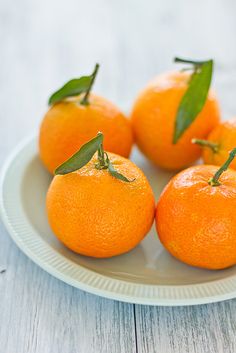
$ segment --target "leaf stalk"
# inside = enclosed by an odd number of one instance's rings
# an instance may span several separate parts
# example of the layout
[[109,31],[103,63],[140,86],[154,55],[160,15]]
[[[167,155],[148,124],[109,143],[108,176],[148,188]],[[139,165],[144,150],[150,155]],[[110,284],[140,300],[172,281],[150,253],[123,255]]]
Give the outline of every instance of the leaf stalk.
[[219,143],[216,143],[211,141],[200,139],[193,138],[191,142],[194,144],[196,144],[202,147],[206,147],[211,149],[213,153],[217,153],[219,150]]
[[221,182],[220,184],[219,179],[223,172],[227,170],[234,159],[236,155],[236,148],[234,148],[229,154],[229,156],[225,163],[221,166],[215,174],[208,182],[209,185],[213,186],[217,186],[221,185]]

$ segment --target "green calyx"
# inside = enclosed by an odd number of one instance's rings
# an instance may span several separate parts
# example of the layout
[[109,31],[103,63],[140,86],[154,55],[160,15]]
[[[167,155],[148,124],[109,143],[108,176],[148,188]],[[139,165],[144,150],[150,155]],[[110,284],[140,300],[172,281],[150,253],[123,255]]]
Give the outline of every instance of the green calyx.
[[194,144],[196,144],[202,147],[206,147],[211,149],[213,153],[218,153],[219,149],[219,144],[217,143],[206,140],[200,139],[195,139],[197,138],[191,140],[193,141],[190,141]]
[[232,162],[236,155],[236,148],[234,148],[229,154],[229,156],[225,163],[221,166],[215,174],[208,182],[209,185],[213,186],[217,186],[221,185],[221,182],[220,184],[219,179],[223,172],[227,170]]
[[80,104],[84,105],[88,105],[89,103],[89,96],[97,74],[99,68],[99,64],[96,64],[93,73],[89,76],[83,76],[79,78],[73,79],[69,81],[63,86],[58,90],[51,95],[48,102],[49,105],[52,105],[61,101],[65,99],[66,98],[76,96],[84,93],[84,96],[80,102]]
[[75,171],[80,169],[88,163],[92,159],[93,155],[97,152],[98,158],[95,164],[95,168],[100,170],[107,169],[110,174],[117,179],[121,180],[125,182],[131,182],[135,180],[130,180],[116,170],[110,160],[108,154],[104,151],[103,146],[103,135],[100,131],[95,137],[83,145],[75,154],[62,164],[55,170],[55,175],[64,175]]
[[186,59],[176,58],[175,57],[174,62],[179,63],[184,63],[192,65],[190,69],[192,70],[192,74],[191,74],[187,89],[181,100],[178,108],[175,122],[175,126],[173,138],[173,144],[176,144],[182,135],[195,119],[202,109],[206,101],[211,82],[213,70],[213,60],[201,61],[195,61]]

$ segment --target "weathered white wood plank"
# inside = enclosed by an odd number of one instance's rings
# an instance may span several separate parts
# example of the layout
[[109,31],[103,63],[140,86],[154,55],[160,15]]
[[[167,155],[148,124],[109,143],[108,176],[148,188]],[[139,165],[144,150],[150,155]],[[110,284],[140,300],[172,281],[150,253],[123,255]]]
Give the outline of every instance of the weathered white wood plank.
[[73,288],[52,277],[38,267],[23,255],[10,240],[2,226],[0,226],[0,338],[1,353],[57,353],[61,352],[70,353],[96,353],[100,352],[109,353],[135,353],[135,338],[133,305],[124,304],[94,296]]
[[216,304],[198,306],[169,308],[160,308],[136,306],[137,336],[137,345],[139,353],[151,353],[168,352],[181,353],[232,353],[236,352],[236,301],[233,300]]
[[[96,60],[102,64],[95,88],[96,92],[105,95],[122,107],[129,109],[136,94],[151,77],[171,67],[171,58],[175,55],[194,57],[214,57],[216,61],[215,84],[225,116],[236,114],[235,103],[236,71],[236,44],[234,36],[236,29],[235,15],[236,5],[235,0],[200,0],[196,2],[185,0],[174,1],[170,0],[98,0],[69,0],[65,3],[57,0],[19,0],[0,1],[0,40],[1,44],[0,69],[0,163],[19,140],[36,129],[46,108],[46,100],[51,91],[71,77],[90,72]],[[4,229],[0,225],[0,346],[4,353],[51,353],[136,352],[135,343],[133,306],[101,299],[69,287],[43,272],[20,252],[9,238]],[[235,352],[235,300],[224,303],[191,308],[160,308],[136,307],[138,353],[183,353],[187,352],[208,353]]]
[[[0,2],[0,38],[2,47],[0,61],[0,107],[0,158],[1,162],[20,139],[30,134],[37,126],[46,108],[46,103],[49,93],[69,78],[91,71],[96,60],[102,63],[102,69],[97,83],[98,91],[116,92],[115,78],[119,76],[114,68],[119,66],[119,57],[115,62],[113,59],[118,48],[112,28],[107,30],[112,24],[112,9],[105,0],[95,4],[82,1],[69,0],[67,4],[56,1],[32,1],[24,0],[20,3],[16,1]],[[135,346],[133,306],[98,298],[67,286],[45,273],[24,256],[15,246],[1,225],[0,230],[0,346],[3,353],[52,353],[63,352],[67,353],[88,352],[135,352]],[[110,72],[113,72],[112,80],[108,80]]]
[[[236,323],[235,309],[236,301],[232,300],[218,304],[185,308],[153,308],[136,306],[138,353],[173,353],[232,353],[236,352],[236,341],[235,337]],[[236,24],[232,15],[236,10],[236,2],[213,1],[183,2],[179,1],[179,7],[172,11],[165,5],[167,13],[165,24],[170,26],[169,30],[172,35],[169,39],[173,52],[189,56],[214,57],[216,62],[214,83],[221,103],[223,117],[230,117],[236,114],[234,94],[236,83],[236,44],[233,40],[233,33],[236,29]],[[174,11],[178,11],[178,17],[173,15]]]

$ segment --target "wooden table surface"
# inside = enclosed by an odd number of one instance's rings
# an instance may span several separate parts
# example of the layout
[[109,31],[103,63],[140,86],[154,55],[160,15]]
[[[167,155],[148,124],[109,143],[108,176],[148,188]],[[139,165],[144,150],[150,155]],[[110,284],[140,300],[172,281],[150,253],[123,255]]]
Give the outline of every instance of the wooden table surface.
[[[235,0],[200,0],[196,1],[124,0],[64,0],[10,0],[0,2],[0,158],[1,166],[6,156],[19,141],[37,129],[46,107],[47,98],[52,91],[70,78],[91,72],[95,62],[102,63],[95,87],[95,91],[114,101],[124,109],[129,109],[136,94],[154,75],[173,67],[171,60],[176,55],[194,58],[214,58],[216,62],[214,86],[219,96],[224,117],[236,114],[235,92],[236,88],[236,23],[235,19],[236,5]],[[207,353],[236,352],[236,299],[216,304],[191,307],[152,307],[126,304],[100,298],[70,287],[46,273],[19,251],[0,224],[0,351],[4,353],[101,353],[154,353],[190,352]]]

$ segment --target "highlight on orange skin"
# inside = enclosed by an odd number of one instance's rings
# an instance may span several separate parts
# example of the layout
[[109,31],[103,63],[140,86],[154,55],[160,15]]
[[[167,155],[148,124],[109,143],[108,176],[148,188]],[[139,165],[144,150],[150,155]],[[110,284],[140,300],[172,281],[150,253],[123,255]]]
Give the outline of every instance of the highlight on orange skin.
[[176,116],[179,104],[188,86],[188,81],[190,77],[190,73],[177,71],[175,72],[168,72],[161,75],[154,79],[140,94],[135,102],[131,115],[131,119],[135,140],[142,152],[155,164],[167,170],[178,170],[187,166],[194,162],[200,157],[201,151],[200,147],[191,143],[192,138],[206,138],[209,133],[218,123],[220,119],[220,113],[217,99],[211,90],[209,93],[207,100],[202,110],[191,125],[183,134],[176,144],[172,144]]
[[89,99],[90,105],[83,105],[79,104],[81,97],[72,97],[65,100],[52,106],[46,114],[41,124],[39,138],[39,151],[41,160],[49,171],[53,173],[56,168],[71,156],[85,143],[93,137],[100,131],[104,134],[104,148],[108,151],[118,154],[125,157],[129,157],[133,143],[133,136],[130,122],[120,111],[116,106],[104,98],[91,93]]

